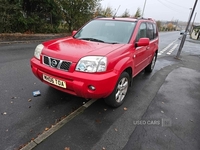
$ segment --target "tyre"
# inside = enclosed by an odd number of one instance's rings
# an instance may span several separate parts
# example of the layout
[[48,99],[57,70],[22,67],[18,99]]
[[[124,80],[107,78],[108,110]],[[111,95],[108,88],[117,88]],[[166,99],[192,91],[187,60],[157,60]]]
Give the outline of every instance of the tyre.
[[145,68],[145,72],[148,72],[149,73],[153,71],[156,61],[157,57],[157,53],[155,53],[153,58],[150,64]]
[[112,93],[106,98],[105,99],[106,104],[107,104],[112,107],[119,107],[123,103],[129,87],[130,81],[130,77],[128,73],[127,72],[123,72],[120,76],[114,89]]

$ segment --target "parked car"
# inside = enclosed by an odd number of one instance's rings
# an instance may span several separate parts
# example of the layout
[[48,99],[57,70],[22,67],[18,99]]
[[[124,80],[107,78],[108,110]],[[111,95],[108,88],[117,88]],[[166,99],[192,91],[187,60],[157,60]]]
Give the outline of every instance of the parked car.
[[180,33],[180,35],[183,35],[185,32],[185,30],[181,30]]
[[33,58],[31,60],[31,65],[32,71],[36,77],[40,79],[43,82],[61,91],[74,95],[88,99],[97,99],[104,98],[107,104],[113,107],[118,107],[123,103],[127,94],[129,86],[132,86],[132,78],[142,71],[152,72],[157,58],[158,48],[158,32],[155,20],[141,18],[137,19],[131,18],[96,18],[85,25],[77,31],[73,31],[72,36],[68,37],[65,37],[44,42],[36,47]]
[[181,30],[180,33],[180,35],[186,34],[184,33],[189,34],[189,31],[186,33],[185,30]]

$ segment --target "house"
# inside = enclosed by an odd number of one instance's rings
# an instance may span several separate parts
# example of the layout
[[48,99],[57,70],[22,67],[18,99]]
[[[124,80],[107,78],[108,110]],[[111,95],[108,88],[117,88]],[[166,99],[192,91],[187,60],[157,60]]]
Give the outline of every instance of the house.
[[200,25],[193,25],[191,33],[191,35],[190,35],[192,39],[196,40],[200,40]]

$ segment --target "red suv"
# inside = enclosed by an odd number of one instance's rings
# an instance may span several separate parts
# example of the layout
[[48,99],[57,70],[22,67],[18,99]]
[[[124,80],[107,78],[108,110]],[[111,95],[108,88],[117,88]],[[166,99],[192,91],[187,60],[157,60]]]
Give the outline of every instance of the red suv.
[[64,92],[88,99],[97,99],[104,98],[107,104],[113,107],[118,107],[123,103],[129,87],[131,85],[132,79],[135,76],[140,72],[145,69],[146,72],[151,72],[153,69],[156,61],[158,49],[158,31],[156,26],[156,22],[151,19],[146,19],[142,18],[138,19],[130,18],[96,18],[85,25],[77,31],[73,31],[72,36],[48,41],[44,42],[36,47],[33,58],[31,60],[31,65],[32,71],[40,80],[53,87]]

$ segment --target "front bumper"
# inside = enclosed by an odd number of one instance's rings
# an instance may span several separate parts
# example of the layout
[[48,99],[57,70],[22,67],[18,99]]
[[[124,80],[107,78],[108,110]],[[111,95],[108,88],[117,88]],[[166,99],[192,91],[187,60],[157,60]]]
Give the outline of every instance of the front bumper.
[[[118,79],[118,75],[116,72],[96,73],[87,73],[74,71],[75,69],[75,65],[73,62],[71,65],[69,71],[64,71],[53,68],[45,65],[41,63],[38,59],[34,58],[32,58],[30,62],[31,64],[32,71],[37,78],[38,78],[43,82],[59,90],[70,94],[89,99],[95,99],[104,98],[110,95],[114,89],[115,86]],[[45,74],[56,78],[66,82],[66,88],[62,88],[58,86],[54,85],[43,80],[43,74]],[[91,86],[95,87],[95,90],[90,89],[89,86]]]

